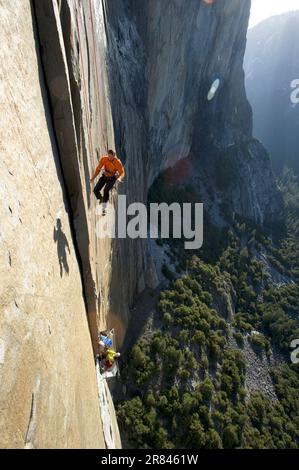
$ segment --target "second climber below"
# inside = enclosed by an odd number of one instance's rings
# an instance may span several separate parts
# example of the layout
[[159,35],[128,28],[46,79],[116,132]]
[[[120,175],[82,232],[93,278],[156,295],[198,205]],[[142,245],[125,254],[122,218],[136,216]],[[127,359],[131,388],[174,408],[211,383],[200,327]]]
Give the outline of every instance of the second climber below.
[[[106,212],[107,205],[109,198],[109,194],[111,190],[114,186],[117,180],[122,183],[125,176],[125,171],[121,161],[117,158],[116,154],[113,150],[109,150],[107,155],[101,158],[93,176],[90,181],[93,182],[103,169],[103,173],[101,176],[94,189],[94,193],[96,197],[102,204],[102,215],[105,216]],[[101,191],[104,187],[104,193],[102,197]]]

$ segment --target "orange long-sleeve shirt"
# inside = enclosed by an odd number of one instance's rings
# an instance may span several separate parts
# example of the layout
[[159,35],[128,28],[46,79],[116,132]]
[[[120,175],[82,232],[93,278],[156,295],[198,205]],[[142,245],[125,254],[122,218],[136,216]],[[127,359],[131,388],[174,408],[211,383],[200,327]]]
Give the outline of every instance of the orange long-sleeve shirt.
[[116,176],[116,174],[120,174],[118,175],[123,178],[125,175],[125,171],[123,166],[120,160],[116,157],[111,161],[109,160],[108,156],[103,156],[100,160],[98,165],[92,178],[93,179],[95,179],[103,168],[104,168],[104,173],[106,177],[109,177]]

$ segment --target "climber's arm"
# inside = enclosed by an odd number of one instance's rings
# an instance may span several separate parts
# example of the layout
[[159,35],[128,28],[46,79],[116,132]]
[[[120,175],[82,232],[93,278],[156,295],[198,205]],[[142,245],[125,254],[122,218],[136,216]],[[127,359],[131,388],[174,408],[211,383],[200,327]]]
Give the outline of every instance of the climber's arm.
[[117,167],[119,175],[118,180],[120,183],[124,181],[123,180],[125,176],[125,171],[123,166],[121,162],[120,161],[116,162],[118,163]]
[[94,174],[91,179],[91,182],[93,182],[100,172],[103,166],[103,158],[102,158],[99,163],[96,169]]

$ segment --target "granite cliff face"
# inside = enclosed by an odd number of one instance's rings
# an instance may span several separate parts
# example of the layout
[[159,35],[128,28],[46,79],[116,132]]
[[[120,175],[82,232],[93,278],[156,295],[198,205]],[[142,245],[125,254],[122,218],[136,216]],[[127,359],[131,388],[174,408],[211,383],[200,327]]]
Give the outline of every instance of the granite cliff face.
[[[107,387],[102,388],[102,394],[110,404],[109,423],[99,401],[94,358],[96,333],[107,326],[107,314],[109,291],[111,242],[96,243],[95,231],[96,217],[94,204],[90,194],[89,174],[96,161],[96,156],[92,151],[90,134],[95,127],[99,128],[99,112],[92,114],[94,108],[99,105],[104,123],[96,143],[104,153],[108,139],[113,147],[113,136],[109,105],[97,101],[91,94],[84,95],[83,76],[88,73],[93,42],[87,43],[92,30],[90,24],[86,26],[82,2],[30,1],[22,0],[16,4],[0,3],[1,41],[1,123],[0,127],[1,165],[1,298],[0,431],[0,447],[53,448],[103,448],[108,445],[120,447],[120,440],[113,408]],[[105,62],[103,57],[101,72],[102,87],[105,86]],[[100,23],[97,57],[101,61]],[[83,43],[78,46],[79,28]],[[92,90],[94,84],[87,82]]]
[[275,170],[280,172],[285,165],[299,172],[298,151],[299,137],[298,133],[299,117],[298,93],[292,85],[295,80],[298,88],[299,72],[299,53],[298,49],[299,35],[299,12],[295,11],[267,19],[248,31],[248,40],[244,64],[246,76],[246,88],[253,111],[254,133],[266,147],[270,153]]
[[[146,202],[148,190],[155,178],[165,169],[188,156],[194,169],[192,179],[206,197],[205,201],[215,215],[224,201],[232,211],[260,222],[273,218],[280,205],[267,154],[251,136],[251,112],[245,96],[242,65],[250,1],[229,0],[208,5],[202,1],[160,0],[62,0],[21,0],[16,7],[0,0],[1,106],[1,228],[0,232],[1,264],[1,314],[0,357],[1,391],[0,446],[8,447],[103,447],[108,445],[102,423],[106,423],[99,405],[94,362],[97,332],[114,326],[120,346],[129,320],[129,308],[137,294],[147,286],[155,287],[156,278],[146,240],[100,240],[96,238],[97,207],[89,180],[96,164],[96,148],[102,154],[110,147],[115,147],[126,166],[127,180],[118,190],[127,195],[128,202]],[[113,407],[110,402],[110,423],[114,446],[119,447],[120,443]],[[215,76],[221,78],[221,87],[212,103],[205,99]],[[225,188],[217,171],[222,164],[234,176]],[[208,190],[215,195],[209,200]]]
[[[251,218],[261,223],[274,218],[281,207],[281,200],[274,183],[269,158],[263,147],[252,138],[252,112],[245,95],[243,63],[250,6],[250,1],[232,0],[210,4],[193,0],[188,2],[155,0],[149,1],[125,1],[115,0],[107,3],[108,27],[108,43],[111,68],[111,82],[112,108],[118,145],[123,155],[129,156],[128,165],[131,173],[137,169],[141,187],[145,181],[148,188],[160,172],[184,158],[192,157],[192,175],[197,177],[195,184],[200,190],[204,201],[214,215],[215,220],[219,220],[219,207],[224,204],[240,216]],[[207,101],[209,89],[216,78],[220,78],[220,87],[213,101]]]

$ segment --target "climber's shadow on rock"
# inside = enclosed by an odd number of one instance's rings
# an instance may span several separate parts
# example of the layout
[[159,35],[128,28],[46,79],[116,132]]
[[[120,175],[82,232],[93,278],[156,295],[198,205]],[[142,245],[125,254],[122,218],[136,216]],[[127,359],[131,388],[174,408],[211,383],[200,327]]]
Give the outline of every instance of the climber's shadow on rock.
[[56,244],[57,242],[57,250],[60,267],[60,274],[61,278],[63,275],[63,271],[68,274],[69,274],[69,266],[67,261],[67,257],[66,248],[68,251],[70,255],[70,248],[65,234],[63,233],[62,228],[62,224],[60,219],[57,219],[56,223],[56,227],[54,227],[54,233],[53,237]]

